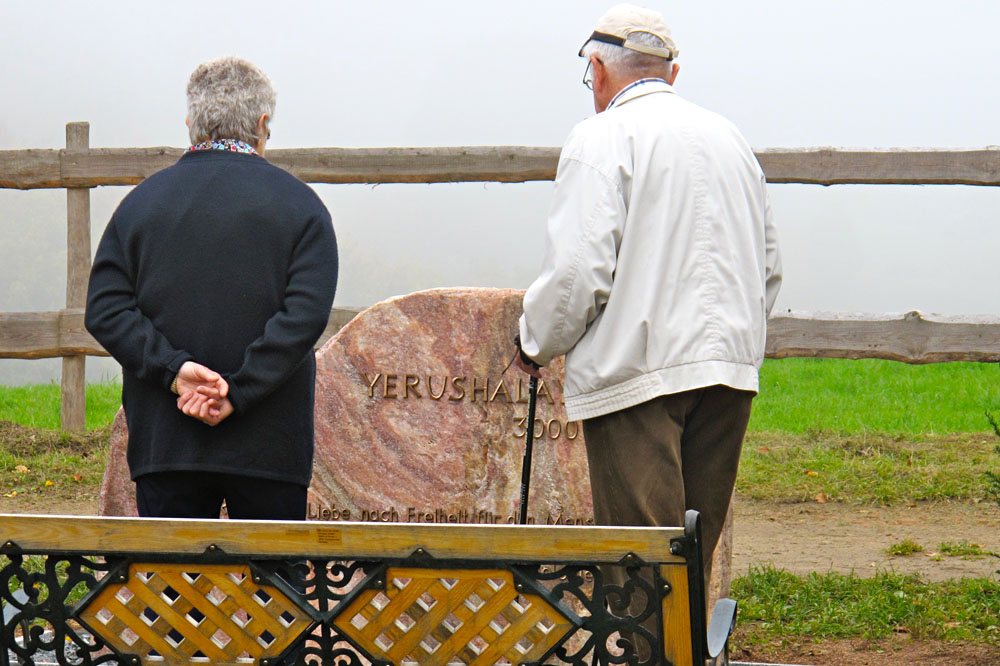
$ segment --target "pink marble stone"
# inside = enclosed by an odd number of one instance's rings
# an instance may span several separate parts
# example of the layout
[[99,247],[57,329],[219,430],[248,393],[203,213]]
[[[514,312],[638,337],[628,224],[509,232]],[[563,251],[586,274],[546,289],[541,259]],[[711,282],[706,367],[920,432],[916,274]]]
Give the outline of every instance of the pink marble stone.
[[[517,520],[529,378],[513,367],[503,372],[514,352],[513,340],[521,307],[522,291],[468,288],[431,290],[394,298],[370,307],[346,325],[317,353],[316,454],[309,516],[330,519],[436,522],[509,523]],[[529,522],[589,524],[593,516],[583,437],[579,423],[567,423],[562,398],[562,359],[544,369],[537,404],[529,502]]]
[[[444,289],[414,293],[377,304],[360,313],[317,352],[316,449],[308,515],[314,519],[504,523],[516,520],[519,499],[529,378],[513,367],[503,372],[513,354],[523,292],[516,290],[476,289]],[[567,423],[562,403],[562,359],[544,369],[537,404],[529,503],[529,522],[589,524],[593,516],[583,437],[579,423]],[[103,515],[136,516],[135,494],[125,459],[128,435],[123,412],[119,411],[112,432],[109,460],[101,487],[98,510]]]
[[107,464],[99,491],[98,510],[100,515],[134,517],[138,515],[136,504],[135,487],[130,478],[126,457],[128,441],[128,431],[124,411],[120,408],[113,423]]

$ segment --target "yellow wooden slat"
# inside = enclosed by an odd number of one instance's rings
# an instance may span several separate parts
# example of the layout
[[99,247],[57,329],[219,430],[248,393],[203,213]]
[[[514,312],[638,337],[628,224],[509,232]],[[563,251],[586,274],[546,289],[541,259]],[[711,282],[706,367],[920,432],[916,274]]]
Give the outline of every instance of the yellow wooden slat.
[[[374,606],[373,599],[379,594],[380,590],[366,590],[355,599],[338,617],[342,622],[337,624],[341,631],[362,643],[374,645],[377,638],[384,629],[383,610],[378,609]],[[422,591],[408,585],[405,589],[392,591],[393,598],[403,597],[400,603],[409,602],[406,607],[422,594]],[[353,624],[352,619],[360,613],[368,622],[360,629]]]
[[[154,626],[158,623],[165,625],[164,629],[157,632],[164,637],[172,627],[188,639],[177,646],[169,645],[169,653],[160,653],[165,658],[173,657],[188,660],[197,649],[207,649],[214,652],[220,648],[197,632],[197,628],[192,625],[185,616],[161,598],[160,593],[165,586],[158,590],[140,582],[128,586],[129,590],[159,617],[154,622]],[[143,632],[136,632],[145,639],[154,629],[150,627]],[[189,634],[183,631],[186,625],[195,631]],[[192,648],[186,647],[185,643]]]
[[[463,617],[462,610],[469,611],[464,602],[478,587],[480,583],[480,576],[469,577],[458,580],[453,587],[447,590],[442,596],[449,609],[448,615],[454,616],[461,625],[455,629],[444,626],[444,620],[431,630],[431,634],[436,641],[441,644],[439,651],[447,649],[447,651],[456,654],[461,650],[456,646],[465,644],[475,633],[475,627],[467,621],[467,617]],[[468,636],[463,641],[462,636]],[[453,646],[446,649],[446,645]]]
[[[410,631],[420,633],[423,637],[433,637],[440,646],[425,660],[421,660],[421,665],[432,666],[443,666],[454,653],[445,648],[446,642],[439,639],[435,634],[443,622],[452,612],[456,603],[461,603],[476,586],[477,580],[467,578],[471,572],[463,571],[459,577],[458,573],[433,572],[432,575],[438,575],[442,578],[458,578],[460,582],[451,590],[444,587],[436,577],[427,591],[438,601],[417,623]],[[402,642],[411,646],[411,650],[422,642],[423,638],[416,641],[406,639]],[[455,591],[455,596],[461,597],[457,600],[451,598],[451,591]]]
[[[388,653],[395,663],[398,663],[415,649],[447,616],[450,610],[444,601],[435,597],[436,603],[429,609],[425,609],[425,615],[418,620],[416,625],[397,643],[392,646]],[[421,589],[429,594],[431,590],[438,582],[436,577],[428,577],[426,573],[424,577],[411,580],[411,586],[419,581]],[[427,666],[438,666],[436,652],[428,657]],[[431,576],[435,576],[438,572],[432,572]],[[407,606],[401,609],[406,611]],[[421,661],[422,666],[425,662]]]
[[543,645],[533,644],[527,653],[521,653],[517,646],[521,641],[545,614],[542,610],[533,605],[524,611],[511,625],[507,632],[512,632],[512,636],[521,636],[508,650],[506,655],[512,664],[534,661],[543,654],[547,648]]
[[[173,648],[161,635],[150,632],[150,627],[130,609],[112,594],[105,596],[101,595],[93,600],[88,606],[98,609],[105,608],[115,616],[118,620],[139,637],[137,643],[144,644],[155,650],[162,655],[173,652]],[[101,632],[102,624],[94,614],[94,620],[87,623],[108,642],[124,652],[132,652],[135,648],[135,644],[129,646],[120,635],[120,630],[116,630],[112,635]],[[87,620],[89,616],[83,615],[83,619]]]
[[[473,614],[471,621],[477,624],[482,624],[487,628],[490,621],[503,611],[517,595],[513,582],[512,576],[508,573],[504,578],[506,583],[501,589],[493,592],[491,597],[483,597],[486,603]],[[492,664],[505,653],[510,639],[510,626],[501,633],[489,630],[495,637],[489,641],[488,645],[474,662],[475,666],[484,666],[488,664]],[[501,576],[490,576],[495,579]],[[480,631],[480,636],[484,635]]]
[[[468,643],[477,636],[488,646],[499,635],[487,623],[478,629],[475,635],[466,640],[466,647],[457,653],[467,665],[476,662],[480,654],[468,647]],[[465,625],[474,626],[479,626],[476,622],[476,611],[463,603],[452,610],[456,617]],[[493,593],[493,588],[488,580],[484,579],[478,581],[473,593],[484,600],[489,598]]]
[[[221,628],[232,640],[224,647],[234,657],[245,651],[252,656],[262,656],[266,650],[257,640],[257,635],[266,627],[262,627],[258,616],[264,611],[258,604],[250,599],[251,592],[243,586],[251,584],[249,568],[221,567],[217,569],[209,569],[200,571],[206,587],[210,584],[220,590],[225,596],[217,607],[224,615]],[[245,611],[253,619],[242,627],[231,618],[241,610]],[[229,574],[240,574],[244,576],[241,582],[233,581]],[[277,653],[272,645],[271,650]]]
[[663,615],[663,633],[665,657],[676,666],[693,666],[693,657],[691,647],[691,628],[689,598],[688,574],[686,567],[677,565],[660,566],[661,577],[670,585],[670,593],[665,596],[662,603]]
[[[255,598],[255,592],[263,587],[254,583],[247,568],[246,575],[241,582],[237,583],[224,574],[207,571],[207,576],[212,583],[221,590],[233,589],[233,602],[238,604],[236,600],[242,598],[246,603],[240,606],[252,617],[243,629],[253,640],[258,649],[271,654],[278,654],[294,641],[305,628],[307,617],[298,607],[283,595],[278,589],[268,586],[263,589],[271,599],[266,606],[260,604]],[[298,626],[294,623],[286,628],[280,621],[278,616],[287,611],[299,622]],[[256,640],[265,630],[275,637],[270,646],[265,648]]]
[[182,577],[172,585],[172,586],[206,617],[198,627],[205,635],[214,636],[215,632],[220,629],[228,635],[232,632],[225,630],[231,626],[234,620],[206,597],[214,585],[207,576],[202,575],[192,584]]
[[[203,639],[190,637],[197,642],[200,650],[207,657],[214,661],[226,659],[231,661],[237,658],[242,651],[234,651],[235,646],[242,644],[232,635],[235,625],[231,618],[222,614],[200,591],[190,586],[182,574],[177,572],[157,572],[158,577],[164,579],[180,596],[175,605],[184,601],[188,607],[185,614],[195,607],[206,617],[197,627],[189,622],[186,623]],[[233,640],[223,646],[217,645],[213,639],[214,634],[220,629]]]
[[370,640],[374,641],[388,623],[397,618],[414,604],[424,593],[431,582],[420,579],[413,579],[406,587],[398,590],[392,596],[386,595],[390,598],[387,604],[378,612],[371,623],[364,628],[368,631],[363,632]]

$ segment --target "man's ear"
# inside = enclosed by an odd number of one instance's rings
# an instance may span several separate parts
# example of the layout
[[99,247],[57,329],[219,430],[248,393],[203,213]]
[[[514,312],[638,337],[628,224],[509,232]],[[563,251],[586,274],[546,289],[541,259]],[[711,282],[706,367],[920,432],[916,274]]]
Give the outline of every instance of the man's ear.
[[593,80],[593,85],[594,89],[604,85],[608,74],[608,71],[603,62],[595,55],[591,55],[590,57]]
[[185,117],[185,125],[190,128],[190,119],[189,117]]
[[678,75],[680,67],[679,63],[672,63],[671,73],[667,81],[669,85],[673,85]]

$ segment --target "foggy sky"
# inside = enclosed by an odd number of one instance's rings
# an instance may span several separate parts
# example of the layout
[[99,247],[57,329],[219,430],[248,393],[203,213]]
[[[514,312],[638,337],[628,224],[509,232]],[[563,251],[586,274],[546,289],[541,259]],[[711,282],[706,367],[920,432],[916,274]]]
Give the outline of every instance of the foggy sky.
[[[580,82],[585,65],[576,52],[611,1],[578,0],[479,2],[196,2],[0,2],[0,96],[0,149],[61,148],[67,121],[90,121],[92,147],[187,145],[184,90],[189,73],[202,61],[231,53],[252,60],[269,75],[279,95],[269,148],[336,146],[560,145],[574,124],[593,113],[592,98]],[[900,1],[691,1],[645,3],[665,13],[680,49],[678,93],[735,121],[754,147],[980,147],[995,144],[1000,92],[991,75],[1000,49],[993,32],[1000,23],[1000,3]],[[882,312],[997,313],[993,213],[1000,208],[997,189],[956,186],[772,186],[770,190],[787,274],[777,308]],[[538,271],[551,183],[314,186],[332,212],[342,257],[336,306],[362,306],[417,289],[464,285],[526,288]],[[57,310],[65,303],[65,191],[0,191],[0,311]],[[59,361],[0,361],[0,384],[58,377]],[[93,248],[126,187],[94,189],[92,196]],[[112,374],[115,366],[88,361],[92,380]]]

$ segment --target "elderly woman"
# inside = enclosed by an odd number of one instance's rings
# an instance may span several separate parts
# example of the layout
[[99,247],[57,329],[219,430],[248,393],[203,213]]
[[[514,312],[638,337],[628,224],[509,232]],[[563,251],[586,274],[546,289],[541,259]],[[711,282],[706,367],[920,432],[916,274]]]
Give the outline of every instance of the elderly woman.
[[129,430],[128,461],[141,516],[218,518],[223,500],[233,518],[303,519],[312,471],[315,361],[312,348],[328,321],[337,279],[337,249],[329,212],[310,187],[263,159],[276,97],[267,77],[250,62],[230,57],[199,65],[186,87],[191,146],[176,164],[148,178],[126,197],[111,218],[98,249],[90,279],[85,327],[123,367],[123,402]]

